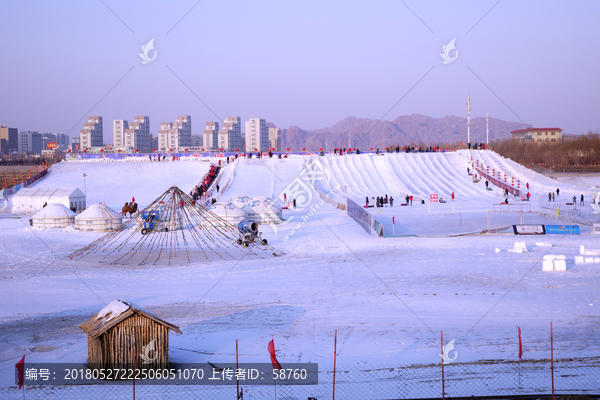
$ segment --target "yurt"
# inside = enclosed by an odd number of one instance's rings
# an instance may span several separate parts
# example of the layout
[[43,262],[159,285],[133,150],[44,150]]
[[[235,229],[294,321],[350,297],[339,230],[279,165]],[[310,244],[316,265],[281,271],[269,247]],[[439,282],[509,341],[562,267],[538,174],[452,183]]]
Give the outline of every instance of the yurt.
[[237,206],[232,202],[218,202],[209,206],[207,209],[209,211],[223,219],[227,222],[235,226],[240,222],[246,220],[246,215],[244,211]]
[[47,206],[32,216],[32,224],[34,227],[55,228],[63,228],[75,224],[75,213],[61,203],[54,203],[46,205]]
[[121,225],[123,219],[121,215],[103,204],[96,204],[91,206],[75,217],[75,228],[76,228],[82,231],[95,232],[102,232],[114,230]]
[[78,210],[84,210],[86,207],[86,195],[77,188],[38,188],[33,187],[29,188],[23,188],[13,195],[12,200],[12,213],[25,212],[34,212],[42,209],[44,204],[59,203],[69,208],[73,207]]
[[230,202],[232,203],[241,209],[251,201],[250,197],[244,195],[240,195],[240,196],[233,197]]
[[246,220],[255,222],[260,224],[277,223],[282,222],[282,208],[272,200],[263,198],[253,198],[242,210],[246,215]]

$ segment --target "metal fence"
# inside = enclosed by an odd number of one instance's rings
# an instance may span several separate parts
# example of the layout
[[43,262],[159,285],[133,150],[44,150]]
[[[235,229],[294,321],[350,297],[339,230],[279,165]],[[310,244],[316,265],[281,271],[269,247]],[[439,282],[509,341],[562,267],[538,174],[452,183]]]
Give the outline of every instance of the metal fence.
[[[487,397],[521,399],[545,398],[551,396],[553,386],[555,397],[581,395],[576,399],[600,398],[600,357],[595,358],[554,360],[553,367],[550,360],[498,361],[444,364],[444,374],[441,364],[419,365],[396,365],[373,367],[358,366],[337,368],[335,375],[335,399],[415,399]],[[107,399],[122,399],[133,398],[144,399],[237,399],[237,389],[235,385],[223,386],[200,386],[138,385],[96,385],[28,386],[23,394],[13,382],[5,382],[0,389],[0,398],[5,399]],[[240,381],[240,399],[278,399],[282,400],[301,399],[332,399],[334,391],[334,373],[332,369],[319,369],[319,385],[301,386],[296,385],[256,386],[247,385]]]

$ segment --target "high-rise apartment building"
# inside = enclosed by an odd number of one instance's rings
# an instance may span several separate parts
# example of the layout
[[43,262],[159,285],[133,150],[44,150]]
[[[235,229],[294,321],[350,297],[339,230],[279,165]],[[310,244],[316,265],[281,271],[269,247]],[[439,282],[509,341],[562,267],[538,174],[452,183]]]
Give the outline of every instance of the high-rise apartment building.
[[222,148],[226,151],[232,152],[238,150],[243,151],[243,140],[241,134],[241,117],[237,116],[231,116],[226,118],[221,129],[218,132],[218,147]]
[[191,143],[192,141],[191,147],[202,147],[203,143],[203,139],[201,135],[192,135],[191,138]]
[[124,130],[124,143],[123,147],[130,149],[134,149],[140,152],[152,152],[152,139],[150,131],[150,125],[149,116],[136,116],[133,123],[129,123],[129,128]]
[[191,123],[191,116],[187,115],[180,115],[175,122],[165,122],[161,123],[161,128],[158,133],[158,148],[163,151],[178,148],[187,148],[192,146]]
[[80,132],[80,147],[82,150],[88,148],[95,147],[99,147],[103,146],[103,125],[101,116],[89,116],[88,121],[84,124],[84,128]]
[[218,137],[219,127],[219,122],[206,122],[205,126],[205,130],[203,132],[203,148],[207,151],[215,151],[219,149]]
[[9,128],[6,126],[0,126],[0,139],[6,140],[5,149],[7,153],[5,154],[9,154],[14,151],[18,151],[18,143],[19,139],[18,134],[18,128]]
[[266,123],[264,119],[256,118],[252,118],[245,123],[246,147],[246,151],[252,152],[253,151],[260,151],[265,152],[269,150],[269,142],[268,129]]
[[25,154],[41,154],[43,146],[42,135],[41,133],[34,131],[28,131],[24,132],[19,132],[18,148],[18,152]]
[[127,120],[119,119],[121,120],[113,120],[113,147],[120,148],[125,147],[125,130],[129,128],[129,124]]
[[269,139],[270,147],[272,150],[277,152],[281,151],[281,129],[279,128],[268,128],[268,135]]

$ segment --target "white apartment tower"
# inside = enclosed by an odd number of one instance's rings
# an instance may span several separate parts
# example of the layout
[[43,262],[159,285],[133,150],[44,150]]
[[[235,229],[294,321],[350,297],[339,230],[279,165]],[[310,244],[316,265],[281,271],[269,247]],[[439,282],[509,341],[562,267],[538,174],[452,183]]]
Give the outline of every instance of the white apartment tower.
[[268,133],[270,146],[273,151],[277,151],[277,152],[281,151],[281,129],[279,128],[268,128]]
[[224,151],[233,152],[238,149],[243,150],[243,142],[241,134],[241,117],[237,116],[230,116],[225,119],[223,126],[218,132],[218,144],[219,148],[223,148]]
[[152,140],[150,130],[149,116],[136,116],[133,123],[129,123],[129,128],[124,130],[124,147],[137,150],[140,152],[151,152]]
[[269,149],[269,137],[268,130],[266,123],[264,119],[252,118],[245,123],[246,147],[246,151],[251,152],[256,151],[267,152]]
[[158,133],[158,148],[163,151],[180,148],[187,148],[192,146],[191,121],[191,115],[181,116],[180,114],[175,122],[165,122],[161,123],[161,128]]
[[206,151],[215,151],[219,149],[218,136],[219,126],[219,122],[206,122],[205,126],[205,130],[203,132],[203,146]]
[[130,128],[127,120],[120,119],[122,120],[113,120],[113,146],[118,148],[122,148],[126,147],[125,144],[125,130]]
[[99,147],[103,146],[103,125],[101,116],[89,116],[88,121],[84,125],[84,129],[80,130],[80,146],[81,150],[88,148],[95,147]]

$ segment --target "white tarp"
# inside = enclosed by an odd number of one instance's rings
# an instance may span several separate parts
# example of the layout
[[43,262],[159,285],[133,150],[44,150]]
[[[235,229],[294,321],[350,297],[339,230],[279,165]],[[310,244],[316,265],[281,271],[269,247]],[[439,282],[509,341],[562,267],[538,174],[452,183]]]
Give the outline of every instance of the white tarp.
[[86,197],[78,188],[23,188],[13,195],[12,200],[12,213],[29,213],[41,210],[44,204],[59,203],[68,208],[74,207],[78,210],[84,210],[86,207]]

